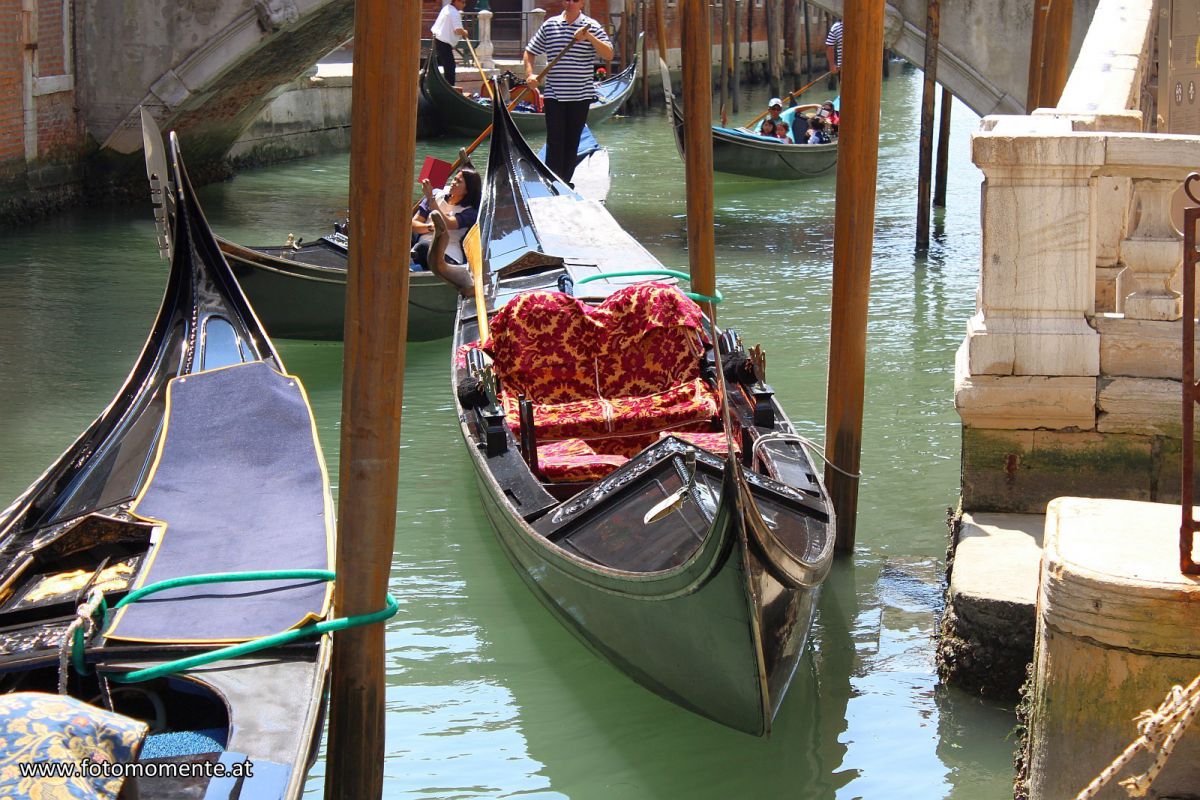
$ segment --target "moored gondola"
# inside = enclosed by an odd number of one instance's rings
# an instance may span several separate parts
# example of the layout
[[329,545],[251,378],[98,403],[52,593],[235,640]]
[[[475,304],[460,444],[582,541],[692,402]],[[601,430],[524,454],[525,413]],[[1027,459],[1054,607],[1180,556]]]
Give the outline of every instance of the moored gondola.
[[[816,177],[830,173],[837,167],[838,145],[836,140],[827,144],[789,144],[745,129],[713,126],[713,171],[771,180],[795,180]],[[683,128],[684,120],[682,109],[672,92],[669,77],[663,66],[664,92],[669,109],[676,145],[681,158],[686,159]]]
[[462,434],[473,462],[486,511],[509,558],[540,600],[589,646],[653,692],[713,720],[754,735],[767,734],[807,641],[820,585],[831,565],[833,538],[832,508],[808,451],[762,378],[763,361],[745,351],[734,332],[715,332],[696,303],[670,282],[647,280],[664,267],[615,222],[603,207],[576,194],[538,161],[503,108],[497,109],[480,223],[479,269],[486,309],[464,299],[457,314],[453,370]]
[[[268,333],[277,338],[328,340],[341,340],[343,336],[348,255],[348,239],[340,230],[311,242],[267,247],[246,247],[220,237],[215,239]],[[451,335],[458,294],[455,289],[431,272],[411,272],[409,281],[408,341],[425,341],[443,338]]]
[[[436,111],[441,127],[446,133],[473,137],[483,132],[492,121],[491,102],[480,102],[464,95],[448,83],[436,63],[435,53],[431,51],[422,75],[421,92]],[[594,125],[613,117],[635,88],[638,68],[637,53],[641,53],[641,33],[633,51],[634,55],[627,67],[609,78],[596,82],[597,100],[591,104],[588,119]],[[515,123],[523,134],[544,134],[546,129],[544,113],[514,110],[512,114]]]
[[[41,761],[88,757],[125,770],[126,797],[167,798],[299,797],[319,743],[330,640],[320,633],[331,600],[333,501],[310,407],[299,380],[288,374],[216,247],[172,139],[171,182],[157,169],[169,208],[165,217],[173,257],[162,307],[133,370],[109,407],[34,484],[0,515],[0,691],[7,724],[15,708],[37,715],[38,735],[14,750],[18,729],[7,729],[8,758]],[[36,796],[34,782],[4,786],[22,796]],[[117,731],[117,749],[105,746],[104,730]],[[218,661],[210,650],[238,646]],[[56,693],[92,704],[68,706]],[[0,778],[15,778],[8,762]],[[93,737],[79,750],[82,731]]]

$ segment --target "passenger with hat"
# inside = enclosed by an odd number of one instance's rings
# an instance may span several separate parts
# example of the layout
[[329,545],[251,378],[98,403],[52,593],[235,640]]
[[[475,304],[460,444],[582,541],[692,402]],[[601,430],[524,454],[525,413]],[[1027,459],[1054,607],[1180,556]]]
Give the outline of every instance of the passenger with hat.
[[[772,123],[769,127],[773,129],[777,128],[780,121],[780,117],[783,110],[783,101],[778,97],[772,97],[768,103],[768,112],[769,116],[759,125],[759,133],[762,134],[762,128],[768,122]],[[774,133],[764,134],[765,135],[774,136]]]

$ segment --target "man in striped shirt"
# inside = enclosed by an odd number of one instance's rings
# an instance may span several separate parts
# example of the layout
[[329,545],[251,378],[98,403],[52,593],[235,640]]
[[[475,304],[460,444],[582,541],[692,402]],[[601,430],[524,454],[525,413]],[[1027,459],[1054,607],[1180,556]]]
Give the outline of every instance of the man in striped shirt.
[[825,40],[827,59],[829,70],[835,74],[839,72],[842,64],[843,28],[843,22],[839,20],[832,25]]
[[569,183],[573,175],[580,138],[586,122],[590,105],[597,97],[594,80],[594,65],[596,57],[607,62],[612,56],[611,41],[601,26],[593,19],[582,13],[582,0],[563,0],[563,13],[547,19],[528,43],[523,56],[527,86],[538,88],[534,60],[537,55],[545,55],[551,62],[573,42],[577,42],[547,74],[543,90],[547,136],[546,164],[561,178]]

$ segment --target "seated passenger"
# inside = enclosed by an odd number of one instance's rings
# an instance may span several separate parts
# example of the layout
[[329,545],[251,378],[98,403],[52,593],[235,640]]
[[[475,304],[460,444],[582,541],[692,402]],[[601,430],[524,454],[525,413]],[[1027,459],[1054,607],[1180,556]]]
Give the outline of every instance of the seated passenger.
[[776,130],[776,137],[781,141],[788,144],[793,144],[794,142],[790,135],[788,123],[781,120],[777,123]]
[[818,114],[829,126],[833,134],[837,135],[838,127],[840,120],[840,114],[834,107],[832,101],[826,100],[822,105]]
[[820,116],[814,116],[809,119],[809,125],[807,141],[808,144],[827,144],[831,143],[831,139],[825,131],[824,123]]
[[757,134],[772,138],[776,137],[776,126],[780,122],[780,118],[783,108],[783,104],[781,98],[771,98],[768,104],[768,115],[759,125],[757,129]]
[[422,181],[422,187],[425,195],[412,219],[412,232],[411,257],[413,270],[429,270],[429,247],[433,238],[434,226],[430,218],[431,211],[439,211],[444,219],[448,233],[445,256],[448,263],[463,264],[466,260],[461,245],[463,237],[477,219],[482,192],[482,181],[478,173],[471,169],[461,169],[445,189],[433,190],[428,180]]

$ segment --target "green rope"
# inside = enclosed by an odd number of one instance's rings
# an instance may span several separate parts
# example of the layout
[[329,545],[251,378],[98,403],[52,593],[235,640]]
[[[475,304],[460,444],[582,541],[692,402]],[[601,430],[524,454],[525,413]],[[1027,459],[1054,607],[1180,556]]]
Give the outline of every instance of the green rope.
[[[302,627],[126,673],[106,673],[109,679],[118,683],[135,683],[149,680],[226,659],[233,658],[299,640],[384,621],[399,612],[399,601],[388,593],[385,608],[372,613],[311,623]],[[287,579],[306,579],[334,581],[337,573],[329,570],[307,569],[293,569],[195,575],[166,580],[143,587],[130,593],[114,606],[115,611],[148,595],[173,588],[202,584]],[[73,657],[77,670],[83,662],[83,643],[79,636],[73,641]]]
[[[691,276],[680,271],[668,269],[645,269],[600,273],[584,277],[575,281],[576,284],[583,284],[599,280],[622,277],[659,276],[666,276],[684,280],[690,280]],[[686,296],[695,301],[713,304],[720,304],[723,300],[723,294],[717,289],[716,296],[711,296],[693,292],[684,292]]]

